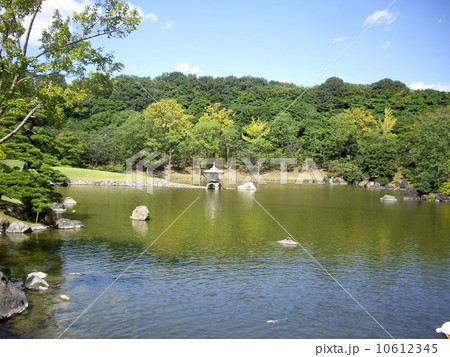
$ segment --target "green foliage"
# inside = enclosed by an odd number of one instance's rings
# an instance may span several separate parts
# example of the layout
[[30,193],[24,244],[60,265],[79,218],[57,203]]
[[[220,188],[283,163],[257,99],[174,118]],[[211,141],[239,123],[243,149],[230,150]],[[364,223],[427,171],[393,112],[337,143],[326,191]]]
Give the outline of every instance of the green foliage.
[[420,185],[422,192],[427,193],[438,189],[440,184],[448,175],[450,171],[450,109],[446,108],[439,111],[423,119],[419,122],[415,126],[412,138],[412,146],[410,152],[410,159],[414,165],[413,172],[413,181],[416,187]]
[[363,177],[363,174],[360,168],[356,167],[352,167],[354,168],[346,169],[343,173],[343,178],[348,182],[361,181]]
[[379,177],[375,179],[374,182],[378,183],[382,186],[388,185],[389,183],[389,179],[386,177]]
[[397,171],[400,164],[398,156],[398,149],[399,145],[396,138],[387,136],[382,136],[378,134],[373,134],[366,140],[360,143],[358,153],[358,165],[364,173],[371,177],[386,177],[390,179],[394,176]]
[[450,182],[443,182],[442,184],[441,182],[439,189],[439,193],[444,193],[450,196]]

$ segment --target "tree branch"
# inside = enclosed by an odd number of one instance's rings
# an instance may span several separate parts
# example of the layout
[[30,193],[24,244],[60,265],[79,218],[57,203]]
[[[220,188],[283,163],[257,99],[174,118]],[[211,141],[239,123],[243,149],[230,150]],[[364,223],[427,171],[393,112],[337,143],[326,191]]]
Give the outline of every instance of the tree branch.
[[[58,50],[75,45],[76,44],[85,41],[98,37],[113,33],[114,31],[106,31],[98,33],[97,34],[86,37],[81,38],[77,40],[67,43],[66,44],[59,47]],[[39,54],[35,57],[36,59],[52,51],[45,51]]]
[[0,139],[0,144],[1,144],[17,133],[26,123],[32,116],[34,113],[42,107],[42,103],[40,103],[33,107],[32,109],[26,116],[18,126],[4,137]]
[[40,1],[40,2],[36,7],[33,13],[25,38],[25,40],[23,52],[24,57],[26,57],[27,50],[30,37],[34,22],[36,17],[40,10],[42,3],[42,1]]

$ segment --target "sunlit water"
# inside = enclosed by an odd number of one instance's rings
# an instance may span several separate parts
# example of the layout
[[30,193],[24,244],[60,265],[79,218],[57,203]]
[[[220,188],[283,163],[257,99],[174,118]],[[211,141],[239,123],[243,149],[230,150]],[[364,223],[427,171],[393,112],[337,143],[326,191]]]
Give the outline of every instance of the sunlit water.
[[[81,220],[87,228],[69,232],[54,231],[23,236],[0,236],[0,265],[11,267],[14,282],[19,286],[30,271],[48,272],[49,290],[40,293],[26,292],[31,305],[26,313],[0,324],[0,337],[43,338],[111,338],[390,338],[389,334],[397,338],[440,338],[434,329],[450,318],[449,280],[450,224],[450,205],[431,202],[381,202],[378,198],[387,193],[402,197],[400,192],[387,192],[356,187],[288,184],[262,186],[255,192],[189,190],[185,189],[157,189],[152,194],[132,188],[100,187],[71,187],[60,191],[79,202],[65,217]],[[152,213],[150,222],[133,222],[128,218],[136,205],[147,205]],[[288,236],[287,231],[300,243],[302,247],[285,247],[276,242]],[[71,302],[61,301],[60,294],[70,296]]]

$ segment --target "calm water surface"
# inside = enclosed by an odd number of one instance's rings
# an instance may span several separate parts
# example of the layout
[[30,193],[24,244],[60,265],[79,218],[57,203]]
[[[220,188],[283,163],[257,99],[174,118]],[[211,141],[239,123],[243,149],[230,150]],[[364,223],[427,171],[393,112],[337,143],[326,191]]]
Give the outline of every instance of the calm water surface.
[[[56,338],[62,333],[64,338],[389,338],[389,333],[396,338],[440,338],[434,329],[450,318],[449,279],[450,233],[450,205],[424,202],[383,203],[378,198],[389,192],[343,186],[289,185],[265,185],[255,192],[189,190],[185,189],[158,189],[151,195],[133,188],[97,187],[71,187],[61,190],[63,195],[72,197],[79,203],[65,217],[81,220],[87,227],[79,231],[63,232],[54,231],[20,236],[0,236],[0,265],[10,266],[15,284],[21,284],[28,272],[41,271],[48,273],[49,290],[40,293],[26,292],[31,305],[26,313],[0,324],[0,338]],[[152,213],[150,222],[133,222],[128,218],[136,205],[147,205]],[[285,248],[276,242],[287,236],[281,225],[304,247]],[[67,294],[72,300],[66,303],[58,297]],[[346,290],[340,287],[329,275],[333,276]],[[193,205],[180,217],[181,213],[194,201]],[[367,312],[351,298],[349,294],[365,308]],[[402,197],[400,192],[388,193]],[[77,277],[69,273],[83,273]]]

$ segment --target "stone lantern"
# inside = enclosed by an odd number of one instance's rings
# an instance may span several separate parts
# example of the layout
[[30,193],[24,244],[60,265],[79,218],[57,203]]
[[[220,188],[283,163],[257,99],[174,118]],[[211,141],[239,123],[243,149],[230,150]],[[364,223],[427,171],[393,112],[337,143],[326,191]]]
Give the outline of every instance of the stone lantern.
[[224,173],[224,171],[216,168],[215,163],[214,163],[212,168],[209,169],[204,171],[203,174],[206,179],[207,183],[206,185],[206,189],[212,189],[217,190],[222,189],[222,186],[220,182],[221,181],[221,177]]

